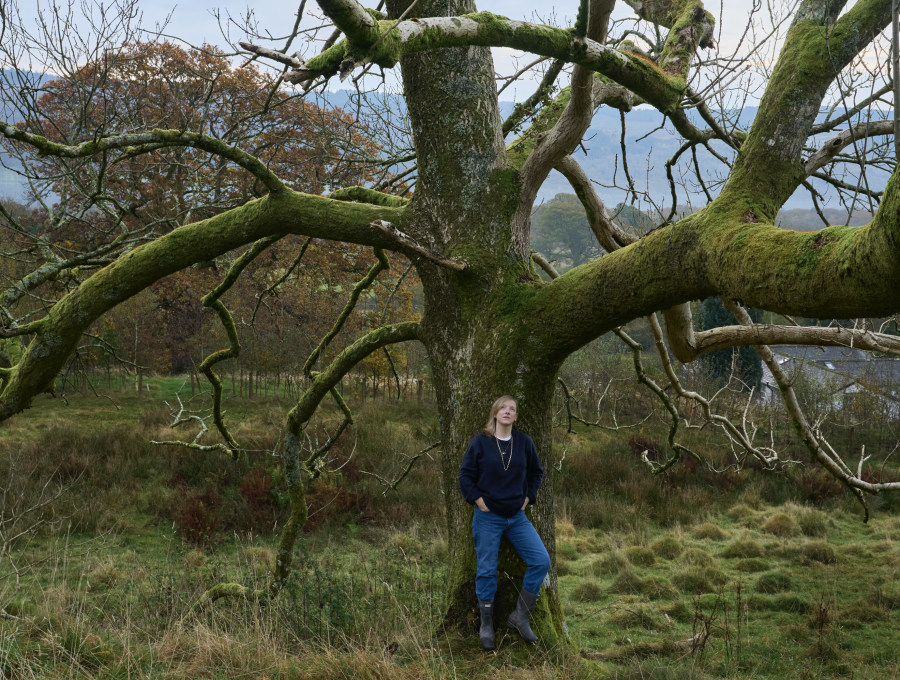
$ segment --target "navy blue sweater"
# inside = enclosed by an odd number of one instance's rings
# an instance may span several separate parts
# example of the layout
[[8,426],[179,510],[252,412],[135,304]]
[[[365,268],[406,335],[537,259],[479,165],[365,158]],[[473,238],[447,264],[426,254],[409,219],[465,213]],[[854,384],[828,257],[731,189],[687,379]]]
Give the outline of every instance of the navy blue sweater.
[[[534,444],[529,436],[513,430],[512,437],[513,452],[511,460],[505,456],[509,463],[508,469],[504,470],[497,439],[481,434],[476,435],[470,442],[459,471],[459,481],[460,489],[466,501],[472,505],[481,496],[490,511],[505,518],[511,518],[521,509],[527,495],[530,504],[534,504],[543,476],[543,470]],[[499,441],[504,452],[508,450],[510,442]]]

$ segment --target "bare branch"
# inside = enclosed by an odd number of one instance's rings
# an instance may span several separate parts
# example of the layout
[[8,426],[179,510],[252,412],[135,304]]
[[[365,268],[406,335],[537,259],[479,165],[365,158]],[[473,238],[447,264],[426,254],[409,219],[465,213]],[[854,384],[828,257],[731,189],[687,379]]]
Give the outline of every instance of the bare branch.
[[804,165],[807,176],[813,175],[816,171],[823,167],[841,151],[848,146],[854,144],[855,140],[876,136],[893,135],[894,131],[894,120],[884,120],[853,125],[821,146],[819,150],[810,156]]
[[278,177],[265,166],[259,159],[244,151],[221,140],[201,134],[179,130],[168,130],[156,129],[144,133],[109,136],[72,146],[55,143],[39,135],[34,134],[0,121],[0,131],[6,138],[27,144],[37,149],[42,155],[57,156],[63,158],[82,158],[97,155],[107,151],[121,150],[128,155],[134,155],[155,150],[165,146],[181,146],[197,148],[228,159],[241,166],[255,176],[273,193],[279,194],[289,191]]
[[531,252],[531,256],[535,263],[539,265],[548,275],[552,280],[557,278],[561,275],[553,266],[542,254],[532,250]]
[[290,56],[276,50],[243,42],[237,43],[244,49],[255,54],[292,67],[296,69],[302,69],[307,65],[305,61],[294,56]]
[[680,305],[663,312],[666,325],[666,332],[673,353],[679,361],[687,363],[706,353],[730,347],[743,346],[790,344],[796,345],[853,347],[864,350],[888,353],[900,356],[900,338],[887,334],[874,332],[864,328],[854,329],[835,327],[826,328],[815,326],[806,327],[759,324],[720,327],[700,332],[694,331],[689,305]]
[[608,253],[637,241],[637,237],[623,231],[612,219],[585,172],[572,156],[564,156],[554,167],[565,176],[572,186],[585,208],[589,225],[599,243]]
[[420,457],[427,456],[430,451],[442,445],[440,441],[427,447],[414,456],[410,457],[408,464],[402,472],[391,481],[389,481],[374,473],[362,471],[365,474],[374,477],[386,487],[382,493],[385,497],[389,491],[396,490],[397,486],[406,478]]

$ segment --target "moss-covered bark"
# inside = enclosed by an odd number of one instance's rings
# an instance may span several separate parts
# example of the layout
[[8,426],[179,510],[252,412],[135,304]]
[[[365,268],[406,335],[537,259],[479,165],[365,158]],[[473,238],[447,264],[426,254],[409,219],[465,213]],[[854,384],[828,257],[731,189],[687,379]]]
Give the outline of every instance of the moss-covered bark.
[[303,70],[304,78],[337,73],[342,63],[351,58],[360,64],[370,61],[385,67],[392,67],[405,56],[445,48],[474,46],[511,48],[566,61],[601,73],[631,90],[664,112],[675,111],[685,88],[685,80],[681,73],[671,76],[654,63],[638,54],[617,50],[589,40],[578,39],[572,30],[513,20],[487,12],[474,12],[455,15],[440,14],[436,19],[418,18],[402,22],[396,28],[393,21],[379,22],[379,30],[387,35],[373,48],[346,39],[307,63]]
[[759,220],[774,221],[779,209],[806,177],[801,154],[826,92],[838,73],[890,22],[891,0],[861,0],[835,23],[827,12],[802,12],[790,29],[761,101],[759,111],[747,139],[741,147],[728,182],[717,202],[730,204],[741,215],[751,209]]
[[360,338],[344,350],[321,373],[311,373],[312,383],[288,415],[282,458],[284,473],[290,500],[290,516],[281,531],[273,576],[270,586],[270,594],[275,595],[282,589],[291,572],[293,555],[297,539],[308,518],[305,496],[306,486],[311,473],[315,474],[316,453],[306,460],[302,459],[300,442],[304,428],[326,396],[331,393],[345,415],[345,420],[337,432],[317,454],[323,454],[352,420],[349,410],[334,388],[343,376],[370,354],[390,344],[412,340],[417,337],[418,323],[406,322],[377,329]]
[[[476,608],[474,547],[471,534],[472,509],[458,491],[458,469],[469,440],[483,427],[490,404],[499,394],[510,393],[520,399],[520,429],[533,437],[547,472],[537,505],[528,512],[552,556],[555,552],[551,467],[554,461],[550,433],[550,407],[559,361],[546,359],[546,347],[534,343],[536,328],[520,320],[520,304],[543,284],[514,244],[527,238],[527,226],[514,219],[520,195],[518,172],[509,164],[503,140],[490,52],[486,48],[450,49],[403,57],[402,68],[419,167],[418,189],[410,206],[406,231],[430,247],[441,246],[445,255],[464,258],[469,265],[465,272],[450,271],[427,262],[417,264],[424,288],[425,311],[417,334],[428,350],[438,396],[442,438],[442,467],[451,560],[448,578],[447,628],[470,632],[472,614]],[[497,621],[512,611],[525,566],[507,545],[502,552],[501,575],[497,603]],[[555,566],[551,571],[551,585],[541,598],[533,626],[552,645],[563,639],[562,612],[556,596]],[[420,3],[415,10],[421,16],[469,9],[468,3]],[[392,16],[403,10],[389,2]]]
[[659,65],[667,74],[687,79],[691,60],[697,47],[712,47],[715,20],[712,14],[704,9],[703,1],[698,0],[627,0],[641,18],[669,29],[669,33],[658,60]]
[[900,305],[896,292],[900,284],[900,177],[896,172],[889,182],[880,207],[872,222],[864,227],[833,227],[816,232],[787,231],[767,222],[752,223],[721,198],[701,212],[646,237],[636,243],[573,270],[534,292],[519,310],[524,324],[544,319],[543,340],[564,355],[628,320],[692,300],[719,294],[747,305],[786,314],[825,318],[883,317],[895,313]]
[[403,198],[386,194],[365,187],[357,186],[340,189],[331,194],[330,198],[343,201],[355,201],[377,205],[399,208],[402,207],[408,203],[408,199]]

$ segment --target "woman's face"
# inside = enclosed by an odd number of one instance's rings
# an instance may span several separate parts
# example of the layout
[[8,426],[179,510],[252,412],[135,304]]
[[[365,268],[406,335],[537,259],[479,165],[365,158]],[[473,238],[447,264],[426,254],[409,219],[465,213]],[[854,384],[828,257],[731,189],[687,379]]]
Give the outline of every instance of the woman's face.
[[502,404],[496,416],[498,424],[511,425],[517,420],[517,407],[515,401],[511,400],[508,400]]

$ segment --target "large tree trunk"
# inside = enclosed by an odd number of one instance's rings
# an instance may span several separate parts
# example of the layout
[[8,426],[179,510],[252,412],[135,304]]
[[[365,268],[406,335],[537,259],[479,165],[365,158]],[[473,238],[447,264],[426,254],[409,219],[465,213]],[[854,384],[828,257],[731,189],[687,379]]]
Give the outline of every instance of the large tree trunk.
[[[442,459],[443,489],[446,499],[450,562],[447,583],[447,602],[446,625],[474,634],[476,622],[475,567],[476,561],[472,532],[473,507],[465,502],[458,488],[458,470],[470,439],[484,426],[491,403],[502,394],[512,394],[519,402],[519,419],[515,428],[531,436],[539,452],[544,470],[544,478],[536,503],[527,512],[551,556],[551,569],[533,618],[533,628],[546,644],[555,644],[564,639],[563,618],[558,596],[555,562],[555,521],[553,495],[553,465],[555,460],[551,445],[551,409],[557,368],[549,365],[533,371],[540,363],[515,352],[515,358],[523,362],[517,365],[498,358],[496,350],[487,342],[487,336],[514,329],[497,329],[486,316],[486,322],[474,332],[474,346],[480,348],[470,354],[454,351],[447,353],[436,343],[428,342],[434,363],[442,432]],[[505,539],[501,551],[494,621],[502,626],[515,605],[526,566]]]
[[[429,354],[441,417],[443,485],[446,499],[451,562],[447,586],[446,627],[473,633],[477,607],[475,591],[475,556],[471,528],[473,509],[462,499],[457,482],[458,469],[470,439],[483,427],[492,401],[502,394],[512,394],[520,401],[519,429],[533,437],[546,472],[536,505],[529,513],[552,558],[548,586],[542,593],[532,626],[548,645],[564,640],[562,614],[556,590],[551,434],[551,402],[561,358],[546,359],[554,350],[536,341],[531,327],[523,321],[520,307],[542,284],[529,263],[528,226],[517,213],[521,189],[519,174],[508,161],[503,138],[490,49],[479,47],[444,49],[402,58],[401,66],[418,159],[417,193],[406,213],[408,221],[397,227],[448,256],[466,259],[469,268],[463,273],[449,271],[423,261],[417,263],[425,295],[425,308],[419,336]],[[501,550],[496,613],[498,625],[503,625],[517,598],[526,566],[506,543]],[[420,0],[415,11],[419,17],[455,15],[475,10],[467,0]],[[390,15],[396,18],[408,5],[408,0],[388,0]]]

